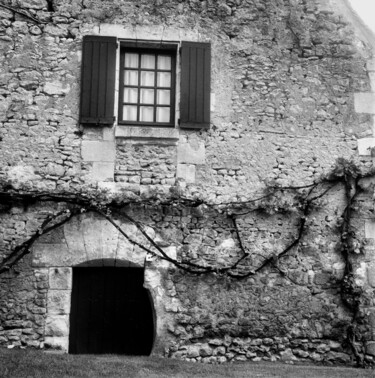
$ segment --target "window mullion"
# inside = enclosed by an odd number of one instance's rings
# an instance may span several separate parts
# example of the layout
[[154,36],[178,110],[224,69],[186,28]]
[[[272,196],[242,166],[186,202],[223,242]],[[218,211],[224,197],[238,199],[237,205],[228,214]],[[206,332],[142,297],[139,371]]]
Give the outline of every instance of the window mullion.
[[140,97],[141,79],[141,55],[142,54],[138,53],[138,83],[137,100],[137,122],[140,122]]
[[158,54],[155,54],[155,62],[154,85],[154,95],[153,114],[153,122],[157,123],[156,116],[157,96],[157,82],[158,58]]

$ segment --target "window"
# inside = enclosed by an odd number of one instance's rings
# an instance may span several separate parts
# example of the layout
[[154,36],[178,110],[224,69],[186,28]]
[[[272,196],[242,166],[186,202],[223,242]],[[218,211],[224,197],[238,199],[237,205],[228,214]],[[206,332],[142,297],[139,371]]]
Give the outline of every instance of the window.
[[[128,125],[137,126],[164,126],[173,127],[176,123],[176,106],[180,106],[178,123],[181,128],[208,128],[210,123],[210,79],[211,51],[209,43],[187,42],[176,43],[134,42],[120,42],[120,61],[116,60],[118,43],[117,37],[85,36],[83,40],[80,119],[81,124],[86,124],[100,126],[113,125],[115,121],[114,108],[115,87],[119,87],[119,99],[118,124],[124,126]],[[180,64],[181,78],[180,82],[176,84],[176,57],[180,53]],[[119,83],[116,83],[116,67],[119,63]],[[179,104],[175,105],[177,89],[180,93]]]
[[119,124],[144,125],[169,126],[174,126],[175,80],[175,51],[163,50],[138,49],[125,47],[121,49],[120,70],[119,97]]

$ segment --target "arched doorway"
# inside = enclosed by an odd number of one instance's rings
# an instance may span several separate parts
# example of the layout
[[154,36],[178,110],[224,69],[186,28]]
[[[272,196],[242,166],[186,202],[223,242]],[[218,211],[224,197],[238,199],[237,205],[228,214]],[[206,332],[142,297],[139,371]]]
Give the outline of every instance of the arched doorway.
[[154,321],[153,310],[148,291],[143,287],[144,275],[144,269],[140,267],[112,267],[106,266],[96,267],[73,267],[73,281],[70,320],[69,353],[78,354],[88,353],[101,354],[110,353],[132,355],[149,355],[152,349],[154,337]]

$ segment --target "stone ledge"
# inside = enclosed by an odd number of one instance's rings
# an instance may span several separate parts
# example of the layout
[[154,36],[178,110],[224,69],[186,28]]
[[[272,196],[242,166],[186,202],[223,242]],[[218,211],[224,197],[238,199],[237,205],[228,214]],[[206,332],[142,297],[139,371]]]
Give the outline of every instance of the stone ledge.
[[116,138],[139,138],[158,139],[179,140],[179,133],[178,129],[174,128],[160,127],[148,127],[126,126],[120,126],[120,125],[116,127],[115,134]]

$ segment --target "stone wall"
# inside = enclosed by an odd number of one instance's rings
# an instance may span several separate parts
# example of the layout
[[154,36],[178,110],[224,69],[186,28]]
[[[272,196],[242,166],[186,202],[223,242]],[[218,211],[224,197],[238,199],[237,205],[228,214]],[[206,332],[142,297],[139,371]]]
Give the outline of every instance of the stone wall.
[[[299,0],[270,2],[261,0],[211,1],[101,1],[29,0],[21,3],[28,16],[0,7],[0,161],[0,177],[3,187],[34,193],[71,194],[100,189],[108,196],[124,194],[138,202],[156,192],[161,200],[171,193],[202,199],[213,204],[249,200],[262,194],[268,181],[284,186],[309,184],[331,170],[336,158],[345,157],[368,169],[373,165],[374,129],[374,63],[369,45],[359,39],[348,19],[329,7],[334,1]],[[214,273],[200,277],[190,275],[145,254],[122,238],[108,222],[92,215],[79,216],[38,240],[31,256],[20,261],[14,270],[0,277],[0,341],[1,345],[68,348],[71,278],[72,266],[94,260],[107,259],[131,262],[145,267],[145,284],[153,296],[158,320],[157,337],[153,353],[174,357],[211,362],[239,360],[263,360],[349,362],[352,352],[343,344],[345,331],[351,322],[352,314],[341,301],[339,282],[343,277],[345,264],[339,252],[337,221],[345,206],[343,190],[331,191],[321,210],[315,210],[309,220],[308,231],[296,250],[287,255],[280,264],[290,278],[283,277],[277,269],[269,268],[251,278],[236,280]],[[186,130],[179,128],[129,127],[122,125],[88,127],[79,124],[79,95],[82,37],[90,34],[115,36],[119,38],[176,41],[210,41],[212,46],[211,123],[209,130]],[[138,206],[123,209],[148,226],[148,231],[169,254],[198,263],[227,267],[240,256],[241,249],[230,218],[215,210],[184,206]],[[269,214],[258,210],[240,217],[238,223],[241,239],[251,256],[240,264],[239,269],[246,271],[266,257],[281,251],[295,236],[298,218],[292,213]],[[374,263],[374,228],[371,188],[357,200],[353,222],[357,239],[368,243],[353,261],[356,282],[367,292],[367,302],[362,306],[368,317],[360,330],[366,342],[368,362],[373,362],[375,340]],[[0,257],[4,257],[33,234],[47,217],[67,205],[42,202],[28,203],[1,203],[0,226]],[[115,220],[138,240],[146,243],[134,226],[120,216]]]

